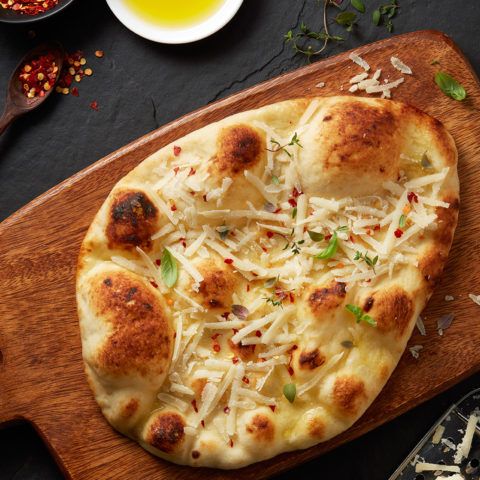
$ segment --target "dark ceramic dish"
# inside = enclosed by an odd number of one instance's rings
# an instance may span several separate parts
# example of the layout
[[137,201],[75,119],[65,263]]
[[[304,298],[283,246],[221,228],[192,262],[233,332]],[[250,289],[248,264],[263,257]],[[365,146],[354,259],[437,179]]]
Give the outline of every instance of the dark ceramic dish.
[[7,9],[0,7],[0,22],[11,23],[20,23],[18,24],[32,23],[50,17],[61,11],[75,0],[59,0],[58,5],[51,9],[43,13],[36,15],[27,15],[15,12],[15,11]]

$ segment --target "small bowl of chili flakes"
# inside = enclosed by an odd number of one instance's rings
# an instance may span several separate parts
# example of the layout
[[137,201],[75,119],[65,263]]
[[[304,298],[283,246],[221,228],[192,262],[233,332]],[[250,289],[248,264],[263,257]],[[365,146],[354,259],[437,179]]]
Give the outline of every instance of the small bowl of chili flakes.
[[0,22],[13,23],[29,23],[50,17],[61,11],[75,0],[0,0]]

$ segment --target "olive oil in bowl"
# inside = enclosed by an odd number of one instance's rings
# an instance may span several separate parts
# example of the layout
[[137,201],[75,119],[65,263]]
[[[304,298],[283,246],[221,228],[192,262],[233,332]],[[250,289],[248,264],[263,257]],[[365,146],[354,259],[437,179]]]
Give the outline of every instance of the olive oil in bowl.
[[125,4],[136,14],[145,20],[163,27],[175,28],[192,26],[200,23],[208,18],[213,14],[220,9],[225,0],[124,0]]

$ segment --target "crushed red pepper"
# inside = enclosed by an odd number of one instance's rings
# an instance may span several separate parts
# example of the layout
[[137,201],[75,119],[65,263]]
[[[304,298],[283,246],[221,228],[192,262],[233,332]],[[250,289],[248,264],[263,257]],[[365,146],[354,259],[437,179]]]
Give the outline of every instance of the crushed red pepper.
[[15,11],[21,14],[29,15],[34,16],[47,11],[58,5],[58,0],[8,0],[6,1],[0,1],[0,6],[6,9]]
[[19,76],[19,80],[22,84],[22,90],[25,96],[29,98],[42,97],[50,90],[55,83],[58,73],[58,66],[55,61],[55,57],[51,52],[34,58],[29,61],[22,66]]

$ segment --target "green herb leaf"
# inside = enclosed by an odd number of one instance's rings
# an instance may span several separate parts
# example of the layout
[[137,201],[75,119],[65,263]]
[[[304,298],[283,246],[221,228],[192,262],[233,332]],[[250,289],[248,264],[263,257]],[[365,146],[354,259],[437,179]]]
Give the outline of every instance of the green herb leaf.
[[364,3],[361,1],[363,0],[351,0],[351,5],[357,10],[362,13],[365,13],[366,9]]
[[321,233],[313,231],[308,230],[308,232],[307,232],[309,236],[312,241],[317,242],[321,241],[324,239],[324,235]]
[[372,326],[376,327],[377,326],[377,322],[369,315],[363,312],[362,308],[358,306],[350,304],[349,303],[344,307],[356,317],[356,322],[359,323],[363,321],[363,322],[367,323]]
[[293,219],[295,219],[297,215],[297,207],[294,207],[292,211],[292,214],[291,215]]
[[277,184],[277,186],[280,182],[278,177],[276,176],[272,176],[271,180],[272,184]]
[[161,259],[161,273],[162,279],[167,287],[171,288],[176,283],[178,276],[178,270],[176,260],[167,248],[164,248]]
[[399,226],[400,228],[404,228],[406,223],[406,217],[407,219],[406,215],[402,214],[399,220]]
[[340,227],[339,227],[335,230],[338,232],[344,233],[348,232],[348,226],[342,226]]
[[336,23],[347,28],[347,31],[351,31],[352,27],[354,26],[356,22],[357,16],[354,12],[345,11],[338,14],[335,18]]
[[219,235],[222,240],[226,239],[230,231],[229,227],[225,225],[218,226],[216,230],[218,231]]
[[329,259],[333,257],[336,253],[338,248],[338,241],[337,234],[335,231],[331,238],[328,245],[323,251],[318,254],[314,256],[314,258],[319,259]]
[[287,400],[291,403],[293,403],[295,399],[296,395],[296,385],[293,383],[288,384],[284,385],[283,389],[283,393]]
[[437,72],[435,76],[435,81],[438,86],[442,91],[444,93],[457,101],[461,101],[465,99],[467,94],[463,86],[454,78],[450,75],[444,72]]
[[381,16],[380,9],[379,11],[378,9],[374,11],[372,15],[372,20],[373,24],[377,26],[380,24]]

